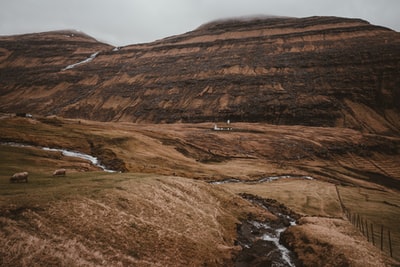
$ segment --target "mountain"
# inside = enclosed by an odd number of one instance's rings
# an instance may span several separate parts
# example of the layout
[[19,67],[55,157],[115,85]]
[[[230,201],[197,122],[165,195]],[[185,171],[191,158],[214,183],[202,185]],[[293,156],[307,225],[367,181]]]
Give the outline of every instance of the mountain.
[[400,34],[387,28],[372,25],[363,20],[333,17],[311,17],[307,18],[265,18],[221,20],[203,25],[193,31],[148,43],[115,48],[100,42],[80,32],[62,31],[0,37],[0,112],[21,112],[105,121],[154,122],[174,122],[239,121],[294,125],[345,127],[376,133],[398,133],[400,129]]
[[[280,265],[315,266],[400,266],[400,216],[400,118],[399,33],[361,20],[331,17],[305,18],[261,18],[221,20],[206,24],[190,32],[149,43],[120,47],[112,47],[80,32],[60,31],[0,37],[0,195],[0,262],[0,266],[116,266],[261,266]],[[13,173],[29,172],[29,183],[9,183]],[[53,177],[54,170],[67,169],[67,177]],[[232,131],[213,131],[214,122],[220,128],[232,128]],[[24,118],[9,113],[34,114]],[[117,172],[102,172],[99,165]],[[228,125],[220,123],[229,119],[232,123]]]

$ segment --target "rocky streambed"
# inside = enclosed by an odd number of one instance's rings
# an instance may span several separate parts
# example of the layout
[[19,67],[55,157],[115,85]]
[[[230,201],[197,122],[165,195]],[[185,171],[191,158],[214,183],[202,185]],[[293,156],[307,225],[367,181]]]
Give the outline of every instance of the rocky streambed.
[[243,248],[237,256],[235,262],[235,267],[258,266],[300,266],[301,264],[294,253],[282,244],[281,239],[281,235],[290,225],[295,225],[300,216],[292,211],[282,204],[275,200],[271,199],[265,199],[249,194],[241,194],[242,197],[274,214],[278,218],[275,220],[269,220],[261,221],[254,218],[250,217],[243,221],[238,227],[238,235],[237,244]]

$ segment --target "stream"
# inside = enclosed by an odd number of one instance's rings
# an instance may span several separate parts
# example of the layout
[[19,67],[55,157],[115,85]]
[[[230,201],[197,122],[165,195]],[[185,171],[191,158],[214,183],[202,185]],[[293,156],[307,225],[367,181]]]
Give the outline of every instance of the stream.
[[101,164],[97,157],[92,156],[81,152],[67,150],[65,149],[59,149],[46,147],[36,146],[29,145],[11,142],[5,142],[0,144],[2,145],[16,147],[31,147],[41,149],[47,151],[57,152],[61,152],[64,156],[70,157],[74,157],[86,160],[91,162],[93,165],[98,167],[102,169],[103,171],[108,172],[116,172],[113,170],[107,169],[107,167]]
[[[293,252],[280,243],[280,236],[289,226],[296,225],[296,221],[299,216],[275,200],[260,198],[256,196],[248,194],[241,194],[242,197],[270,212],[279,218],[273,221],[259,221],[251,218],[244,220],[238,228],[238,236],[237,243],[242,247],[242,251],[238,254],[235,264],[236,267],[258,266],[283,266],[295,267],[297,260]],[[5,146],[22,147],[31,147],[54,152],[61,152],[63,156],[71,157],[75,157],[89,161],[96,166],[107,172],[116,172],[103,166],[96,157],[80,152],[63,149],[35,146],[10,142],[0,143]],[[255,184],[275,181],[281,179],[288,179],[292,178],[312,180],[313,178],[309,176],[298,176],[283,175],[279,176],[270,176],[261,178],[256,180],[244,181],[232,178],[219,181],[213,181],[208,183],[216,185],[230,183],[234,183]]]
[[305,176],[293,175],[294,176],[288,175],[281,175],[279,176],[270,176],[264,177],[254,180],[241,180],[234,178],[230,178],[222,180],[212,181],[208,182],[211,184],[218,185],[230,183],[234,183],[253,184],[270,182],[282,179],[300,179],[311,180],[315,179],[309,176]]
[[[275,215],[278,219],[274,220],[259,221],[251,218],[244,220],[237,230],[238,234],[237,242],[243,249],[236,258],[235,267],[260,266],[286,266],[293,267],[300,265],[294,254],[288,248],[281,244],[280,239],[282,233],[290,226],[296,225],[296,221],[300,216],[275,200],[261,198],[257,196],[249,194],[240,194],[243,198],[271,213]],[[208,182],[214,185],[218,185],[230,183],[255,184],[271,182],[282,179],[297,179],[314,180],[311,176],[289,175],[282,175],[278,176],[269,176],[260,178],[256,180],[244,181],[233,178],[217,181]]]
[[254,204],[276,215],[278,219],[271,221],[259,221],[251,218],[244,220],[238,229],[238,243],[243,249],[236,258],[235,267],[260,266],[285,266],[294,267],[300,264],[299,263],[294,253],[280,243],[280,235],[290,226],[296,225],[296,221],[300,216],[293,212],[289,209],[275,200],[269,199],[265,199],[249,194],[240,194],[243,198],[248,200]]

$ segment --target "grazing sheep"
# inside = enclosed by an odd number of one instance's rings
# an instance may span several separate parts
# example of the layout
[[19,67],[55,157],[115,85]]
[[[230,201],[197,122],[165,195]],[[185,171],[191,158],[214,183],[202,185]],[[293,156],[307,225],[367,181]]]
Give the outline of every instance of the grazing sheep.
[[11,183],[18,182],[24,182],[28,183],[28,172],[19,172],[21,173],[17,173],[13,174],[11,178],[10,177],[10,181]]
[[66,169],[58,169],[54,171],[53,176],[66,176]]

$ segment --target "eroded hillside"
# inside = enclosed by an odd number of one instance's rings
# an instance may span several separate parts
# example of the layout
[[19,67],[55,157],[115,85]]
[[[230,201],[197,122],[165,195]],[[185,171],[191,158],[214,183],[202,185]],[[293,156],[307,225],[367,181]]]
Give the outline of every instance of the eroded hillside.
[[[261,241],[257,234],[268,232],[269,226],[282,227],[282,222],[276,224],[276,216],[269,213],[278,208],[277,215],[288,210],[274,199],[297,212],[294,218],[299,225],[290,227],[280,242],[297,254],[296,266],[348,264],[352,266],[396,266],[395,259],[390,259],[386,239],[384,254],[370,243],[350,222],[344,212],[344,207],[390,230],[394,252],[400,245],[400,234],[397,230],[400,202],[399,195],[398,138],[361,133],[350,129],[239,123],[232,123],[233,131],[212,131],[212,124],[156,124],[108,123],[47,117],[25,118],[3,116],[0,121],[0,243],[0,265],[11,266],[41,265],[84,266],[136,265],[141,266],[255,266],[269,263],[279,255],[267,240]],[[108,167],[126,172],[107,173],[83,159],[67,156],[58,151],[43,150],[43,147],[60,148],[87,153],[99,157]],[[29,171],[29,183],[9,183],[10,174],[20,171]],[[52,172],[58,168],[66,168],[66,177],[53,177]],[[258,205],[250,200],[260,200],[263,205]],[[374,226],[378,245],[378,229]]]
[[0,38],[1,55],[0,62],[0,112],[25,112],[104,121],[157,122],[198,122],[227,120],[254,122],[266,122],[276,124],[349,127],[372,132],[398,132],[399,128],[400,38],[399,33],[360,20],[331,17],[312,17],[303,19],[287,18],[278,18],[220,21],[204,25],[193,31],[151,43],[135,45],[115,49],[81,34],[66,32],[57,32]]
[[[0,142],[12,142],[42,147],[62,148],[86,153],[97,157],[110,169],[125,172],[153,173],[186,177],[209,181],[230,178],[245,180],[251,180],[270,175],[311,175],[318,178],[336,183],[349,184],[374,188],[378,185],[400,190],[400,169],[399,165],[400,141],[399,137],[363,133],[351,129],[296,126],[281,126],[253,123],[232,123],[232,131],[213,131],[213,123],[193,124],[144,124],[120,123],[105,123],[90,121],[40,117],[35,119],[13,117],[2,119]],[[52,163],[80,171],[93,169],[86,166],[65,165],[60,157],[61,163]],[[36,156],[51,157],[47,154]]]
[[[399,222],[400,206],[400,101],[400,34],[361,20],[330,17],[266,18],[218,21],[204,25],[190,32],[150,43],[114,48],[79,32],[65,31],[0,37],[0,113],[0,155],[0,265],[11,266],[43,265],[78,266],[274,266],[278,263],[300,266],[398,266],[400,242]],[[86,154],[99,160],[111,173],[89,160],[64,154],[66,150]],[[10,183],[10,175],[22,171],[30,173],[27,183]],[[355,217],[373,229],[370,236],[355,223]],[[53,177],[54,169],[65,168],[67,176]]]

